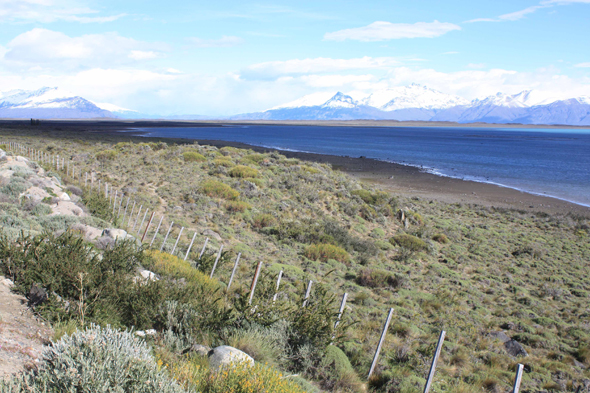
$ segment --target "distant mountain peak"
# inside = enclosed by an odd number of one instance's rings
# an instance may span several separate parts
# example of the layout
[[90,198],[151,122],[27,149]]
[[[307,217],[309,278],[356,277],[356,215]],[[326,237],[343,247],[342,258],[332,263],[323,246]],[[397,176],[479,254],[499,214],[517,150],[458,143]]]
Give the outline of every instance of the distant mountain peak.
[[54,87],[43,87],[39,89],[30,91],[24,90],[13,90],[0,93],[0,117],[11,118],[85,118],[116,117],[110,112],[100,108],[90,101],[84,98],[67,91]]

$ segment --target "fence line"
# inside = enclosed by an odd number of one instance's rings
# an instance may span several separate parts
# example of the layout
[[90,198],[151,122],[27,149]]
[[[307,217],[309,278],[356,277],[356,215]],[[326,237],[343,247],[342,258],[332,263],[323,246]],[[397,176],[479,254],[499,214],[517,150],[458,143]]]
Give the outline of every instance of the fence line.
[[[60,169],[59,155],[51,155],[45,152],[24,146],[15,142],[8,141],[2,143],[15,153],[19,152],[53,168],[58,172]],[[112,183],[109,191],[109,184],[105,181],[104,186],[104,197],[112,208],[112,214],[115,220],[120,217],[125,193],[115,190],[114,197]],[[393,314],[393,308],[390,308],[382,330],[367,378],[370,379],[377,365],[380,352],[386,337]],[[433,381],[437,363],[441,352],[446,333],[443,329],[440,334],[423,393],[428,393]],[[127,229],[131,226],[137,201],[133,198],[133,204],[128,218],[127,214],[131,199],[128,195],[120,225],[124,226],[127,218]],[[62,157],[61,166],[61,172],[76,182],[76,167],[71,160],[65,161],[65,157]],[[263,263],[260,260],[257,264],[250,288],[248,303],[251,306]],[[334,327],[334,333],[332,341],[336,338],[336,330],[340,323],[345,309],[348,293],[344,293],[341,302]],[[512,392],[519,393],[524,368],[523,364],[518,364]],[[238,252],[226,290],[228,292],[233,282],[241,256]],[[88,189],[89,172],[84,172],[84,177],[80,168],[77,184]],[[301,307],[306,307],[310,298],[313,281],[309,280]],[[155,209],[151,214],[140,241],[142,245],[148,233],[155,214]],[[209,277],[213,277],[225,245],[221,244]],[[282,269],[278,275],[275,292],[272,298],[273,305],[276,302],[283,273]],[[197,269],[210,239],[207,236],[194,267]],[[165,246],[174,224],[172,220],[159,250],[165,252]],[[164,219],[164,215],[162,215],[149,245],[151,247],[156,239]],[[139,208],[133,225],[128,233],[135,231],[143,207],[142,203]],[[174,255],[184,229],[182,226],[170,254]],[[197,234],[196,230],[184,256],[186,262],[195,240]],[[142,219],[137,230],[137,237],[140,233],[149,210],[147,206]],[[94,191],[94,171],[90,172],[90,191]],[[97,194],[102,195],[102,179],[98,178]],[[402,222],[407,220],[402,210],[400,218]],[[117,210],[117,198],[119,198],[119,204]]]

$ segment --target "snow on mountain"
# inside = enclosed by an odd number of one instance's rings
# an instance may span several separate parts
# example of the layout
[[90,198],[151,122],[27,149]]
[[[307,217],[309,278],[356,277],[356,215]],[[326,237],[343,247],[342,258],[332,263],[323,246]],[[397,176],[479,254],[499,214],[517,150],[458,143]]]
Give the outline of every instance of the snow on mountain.
[[287,108],[310,107],[315,106],[319,106],[323,104],[334,96],[334,93],[326,92],[319,92],[303,96],[302,98],[268,109],[273,110]]
[[90,101],[74,94],[57,88],[44,87],[40,89],[32,91],[20,90],[14,90],[0,93],[0,117],[7,118],[90,118],[115,117],[110,111],[102,109]]
[[351,97],[340,92],[338,92],[331,98],[322,105],[322,107],[331,108],[354,108],[358,106],[357,102]]
[[443,93],[418,84],[410,84],[412,85],[379,90],[357,100],[364,105],[375,107],[385,111],[393,111],[402,109],[417,108],[431,110],[444,109],[460,105],[467,105],[468,101],[460,97]]

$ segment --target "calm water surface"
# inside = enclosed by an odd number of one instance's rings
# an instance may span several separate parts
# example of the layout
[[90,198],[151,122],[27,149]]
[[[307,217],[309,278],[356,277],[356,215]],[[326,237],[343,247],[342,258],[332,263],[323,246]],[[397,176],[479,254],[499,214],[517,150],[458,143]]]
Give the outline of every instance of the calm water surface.
[[568,129],[560,130],[429,127],[399,127],[391,128],[292,126],[239,126],[229,125],[222,127],[166,128],[147,128],[139,130],[146,132],[145,136],[232,141],[287,150],[356,157],[361,156],[420,167],[434,174],[497,184],[526,191],[555,197],[590,206],[590,129],[573,131]]

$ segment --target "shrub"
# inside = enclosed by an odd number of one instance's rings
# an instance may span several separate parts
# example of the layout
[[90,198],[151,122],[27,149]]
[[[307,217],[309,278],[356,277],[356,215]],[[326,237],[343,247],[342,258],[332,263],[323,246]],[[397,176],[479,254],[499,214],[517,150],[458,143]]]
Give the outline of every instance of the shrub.
[[361,270],[357,276],[356,280],[358,284],[366,287],[377,288],[383,287],[398,288],[405,286],[408,280],[404,277],[400,275],[390,273],[386,271],[366,268]]
[[228,167],[232,167],[234,164],[232,160],[228,158],[216,158],[213,162],[215,165],[220,166]]
[[377,205],[375,206],[381,205],[387,202],[390,197],[388,193],[380,191],[373,193],[367,190],[359,189],[360,190],[355,190],[350,193],[354,195],[358,196],[366,203],[370,205]]
[[103,196],[100,192],[93,192],[87,188],[82,196],[82,200],[85,205],[91,214],[101,219],[111,223],[116,226],[118,224],[118,220],[111,207],[108,199]]
[[243,178],[253,178],[258,177],[259,173],[255,168],[253,168],[246,166],[242,165],[238,165],[234,167],[229,171],[229,175],[232,177]]
[[440,233],[436,234],[432,237],[433,240],[438,242],[442,244],[447,244],[449,241],[448,237],[444,234]]
[[230,200],[237,200],[239,196],[239,192],[228,185],[227,185],[216,180],[211,179],[203,182],[200,188],[201,192],[211,197],[215,197]]
[[192,389],[204,393],[225,393],[229,392],[238,393],[268,392],[279,393],[306,393],[298,384],[289,378],[285,378],[280,372],[275,369],[259,363],[252,366],[243,363],[227,368],[222,372],[216,372],[206,369],[199,358],[194,358],[187,361],[175,361],[170,366],[170,372],[173,377],[188,389]]
[[10,181],[7,185],[0,187],[0,193],[7,195],[13,198],[18,198],[20,194],[24,192],[29,186],[30,188],[30,183],[26,182],[23,178],[17,177],[12,177]]
[[323,388],[330,391],[346,391],[359,392],[363,391],[362,384],[354,370],[347,356],[341,349],[334,345],[329,345],[321,361],[318,373],[319,374],[316,378],[320,381]]
[[426,250],[428,247],[427,243],[423,240],[415,236],[407,234],[398,234],[400,235],[393,236],[390,240],[391,243],[395,245],[396,244],[403,248],[413,252],[416,252]]
[[260,229],[265,228],[271,226],[275,224],[276,220],[271,214],[266,213],[264,214],[258,214],[252,217],[252,227],[256,229]]
[[347,251],[340,247],[330,244],[325,244],[322,243],[309,246],[305,251],[304,255],[308,258],[312,260],[320,260],[326,263],[328,259],[333,259],[345,263],[350,261],[350,257]]
[[98,152],[96,155],[96,159],[100,161],[112,160],[116,158],[119,154],[118,151],[114,150],[103,150],[105,151]]
[[43,352],[42,362],[38,370],[28,372],[5,382],[0,381],[0,392],[56,392],[108,392],[112,391],[145,393],[152,392],[165,393],[184,392],[177,382],[169,378],[158,366],[148,346],[130,331],[118,331],[108,327],[93,326],[85,331],[78,331],[68,336],[64,336],[57,342],[53,344]]
[[184,279],[192,283],[211,290],[217,289],[219,285],[217,281],[210,278],[200,271],[192,267],[190,263],[167,253],[154,250],[145,251],[147,257],[143,263],[144,267],[160,275],[164,275],[178,279]]
[[203,162],[207,160],[206,157],[199,153],[195,151],[187,151],[183,153],[183,157],[185,162]]
[[252,154],[246,155],[242,158],[242,162],[243,161],[249,162],[248,161],[258,164],[262,162],[266,157],[265,155],[257,153]]
[[249,209],[251,209],[251,205],[249,203],[242,201],[228,201],[225,203],[225,207],[228,212],[232,212],[234,213],[239,212],[243,212]]

